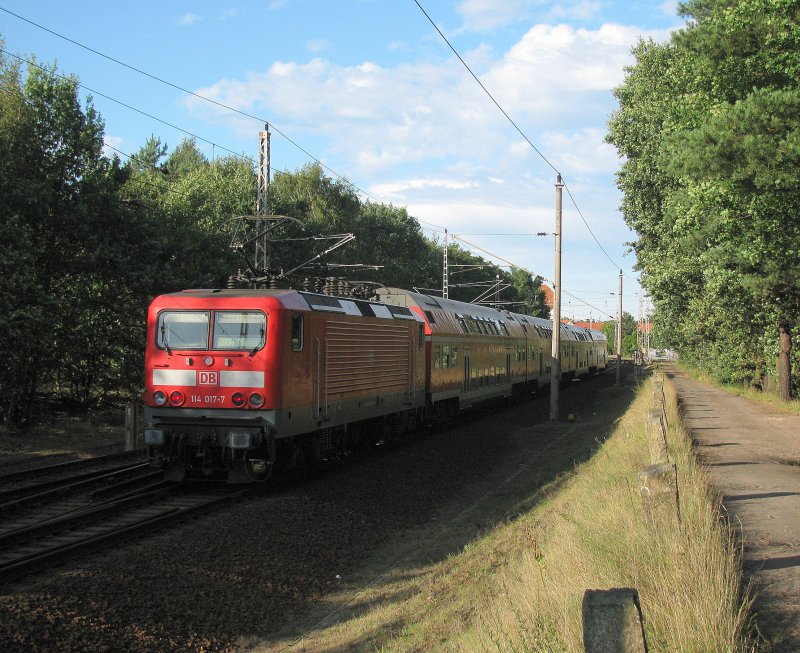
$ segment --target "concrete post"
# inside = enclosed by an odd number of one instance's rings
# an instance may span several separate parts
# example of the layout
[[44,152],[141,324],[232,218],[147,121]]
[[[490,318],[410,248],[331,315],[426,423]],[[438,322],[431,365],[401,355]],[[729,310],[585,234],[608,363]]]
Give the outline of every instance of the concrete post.
[[132,401],[127,403],[125,413],[125,432],[124,451],[131,451],[135,449],[139,427],[139,418],[137,402]]
[[584,648],[586,653],[646,653],[647,650],[637,590],[629,588],[619,588],[607,590],[585,590],[582,607]]
[[652,407],[652,409],[659,411],[661,415],[662,420],[666,429],[668,425],[666,410],[666,405],[664,397],[654,397]]
[[644,468],[639,472],[640,491],[645,519],[649,523],[655,526],[668,525],[680,526],[680,515],[676,465],[672,463],[657,465],[651,465]]
[[649,410],[645,422],[645,427],[651,463],[656,464],[668,463],[668,454],[665,423],[662,419],[663,411],[656,408]]
[[663,386],[664,380],[662,375],[659,373],[653,377],[653,394],[654,398],[659,398],[664,399],[664,391]]

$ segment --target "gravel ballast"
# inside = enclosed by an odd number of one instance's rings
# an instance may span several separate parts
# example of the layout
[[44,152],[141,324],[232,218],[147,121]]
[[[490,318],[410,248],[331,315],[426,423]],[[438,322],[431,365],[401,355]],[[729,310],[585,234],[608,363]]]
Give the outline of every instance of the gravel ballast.
[[[0,651],[232,651],[280,637],[291,638],[312,625],[329,607],[321,607],[325,596],[361,585],[392,564],[406,545],[482,500],[485,504],[467,522],[439,537],[425,537],[430,547],[419,555],[432,562],[458,550],[534,490],[590,455],[603,428],[580,430],[567,421],[548,430],[530,428],[547,420],[548,400],[544,397],[498,412],[474,416],[434,433],[426,431],[407,444],[346,460],[314,478],[288,484],[160,534],[138,540],[0,588]],[[584,420],[598,419],[608,424],[625,409],[630,388],[613,389],[612,373],[575,385],[562,393],[562,410]],[[485,497],[509,477],[515,481],[488,504]],[[600,403],[613,397],[620,404],[609,416]],[[533,471],[523,475],[513,474],[526,460]]]

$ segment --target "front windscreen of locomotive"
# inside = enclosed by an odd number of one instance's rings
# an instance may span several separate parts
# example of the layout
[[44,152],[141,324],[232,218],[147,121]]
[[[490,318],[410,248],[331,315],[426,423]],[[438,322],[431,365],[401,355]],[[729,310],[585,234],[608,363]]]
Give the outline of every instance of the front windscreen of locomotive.
[[156,335],[158,346],[168,351],[172,349],[184,350],[191,349],[199,349],[204,350],[208,348],[208,339],[210,320],[210,313],[206,311],[164,311],[159,314]]
[[212,312],[208,311],[164,311],[159,314],[156,330],[157,345],[169,353],[172,349],[181,350],[242,350],[255,352],[264,347],[266,332],[266,315],[259,311],[216,311]]
[[219,350],[250,350],[254,352],[262,348],[265,344],[266,324],[266,317],[263,313],[255,311],[216,311],[214,315],[212,349]]

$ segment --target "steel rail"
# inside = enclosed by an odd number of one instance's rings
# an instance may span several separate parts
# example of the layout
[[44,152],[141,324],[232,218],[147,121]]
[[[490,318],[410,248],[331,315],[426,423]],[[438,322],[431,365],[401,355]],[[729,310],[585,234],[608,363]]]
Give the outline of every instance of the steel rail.
[[5,549],[12,545],[38,538],[44,535],[57,533],[74,528],[79,528],[96,522],[100,518],[110,515],[118,514],[121,509],[142,505],[162,497],[175,486],[158,483],[152,487],[148,487],[139,493],[94,505],[87,505],[39,522],[0,534],[0,550]]
[[34,502],[82,489],[101,481],[146,468],[150,466],[148,461],[120,466],[112,469],[98,470],[76,476],[49,481],[33,485],[0,492],[0,514],[4,514]]
[[109,454],[83,459],[32,467],[5,474],[0,474],[0,484],[3,484],[24,478],[28,478],[63,471],[69,471],[94,464],[137,456],[139,456],[144,452],[141,450],[136,450]]
[[107,498],[121,498],[121,495],[116,495],[119,491],[125,488],[130,488],[139,484],[147,480],[153,480],[159,478],[163,479],[164,473],[160,470],[122,481],[107,487],[96,490],[89,496],[92,501],[101,500]]
[[252,492],[254,488],[247,488],[191,506],[179,506],[168,508],[157,514],[112,529],[103,533],[96,534],[71,542],[61,544],[39,551],[33,552],[7,562],[0,564],[0,584],[5,583],[63,562],[131,539],[202,514],[243,497]]

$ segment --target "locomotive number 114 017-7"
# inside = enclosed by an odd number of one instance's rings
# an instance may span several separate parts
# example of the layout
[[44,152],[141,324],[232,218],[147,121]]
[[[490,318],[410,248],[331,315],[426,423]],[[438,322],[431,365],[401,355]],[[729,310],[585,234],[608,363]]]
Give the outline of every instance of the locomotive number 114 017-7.
[[219,404],[224,403],[225,399],[225,395],[196,395],[193,394],[189,396],[192,403]]

